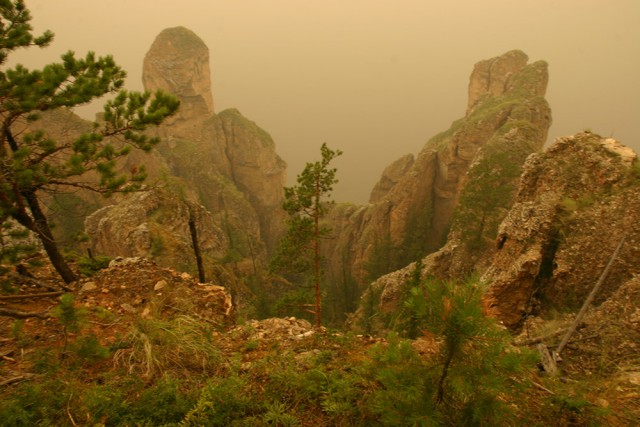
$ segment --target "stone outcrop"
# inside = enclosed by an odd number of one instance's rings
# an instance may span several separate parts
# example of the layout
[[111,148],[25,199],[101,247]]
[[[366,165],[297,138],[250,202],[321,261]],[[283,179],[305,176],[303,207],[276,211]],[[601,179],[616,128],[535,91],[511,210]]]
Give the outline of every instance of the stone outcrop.
[[[519,71],[527,65],[528,59],[527,55],[518,50],[513,50],[501,56],[478,62],[474,67],[470,80],[468,91],[467,116],[486,96],[500,96],[508,90],[513,75]],[[544,95],[544,88],[543,91],[540,95]]]
[[126,202],[104,207],[89,216],[85,222],[85,230],[94,239],[93,248],[94,253],[107,254],[128,257],[140,257],[154,259],[161,265],[185,266],[194,263],[194,255],[188,223],[191,214],[195,221],[200,249],[205,259],[211,262],[224,256],[229,246],[228,238],[216,223],[214,216],[201,206],[192,205],[190,214],[188,205],[166,191],[146,191],[127,198]]
[[[143,81],[148,91],[164,90],[178,97],[181,102],[180,111],[154,132],[161,141],[152,160],[150,180],[163,191],[149,193],[144,200],[148,202],[160,198],[165,201],[149,207],[138,196],[122,198],[117,205],[98,212],[87,220],[87,229],[95,252],[111,255],[149,256],[163,265],[184,268],[191,251],[180,243],[189,239],[186,223],[185,202],[202,207],[201,217],[207,255],[210,262],[232,262],[236,268],[244,263],[255,266],[265,264],[268,253],[275,245],[283,229],[284,212],[281,208],[286,165],[276,153],[274,142],[268,134],[233,108],[215,114],[211,87],[208,48],[199,37],[185,27],[165,29],[156,38],[144,60]],[[156,254],[150,244],[160,238],[165,242],[165,253]],[[163,222],[155,221],[160,211],[162,218],[172,218]]]
[[491,284],[485,302],[492,312],[511,328],[517,327],[526,315],[536,314],[551,308],[579,308],[600,275],[622,236],[627,235],[621,251],[596,298],[596,304],[610,297],[619,286],[640,272],[637,262],[640,256],[640,166],[633,151],[610,138],[603,138],[590,133],[583,133],[573,136],[560,138],[543,153],[532,155],[526,162],[522,176],[516,202],[501,225],[497,237],[498,250],[484,278]]
[[338,237],[326,246],[334,281],[344,277],[345,264],[356,285],[362,287],[373,278],[401,268],[431,252],[438,261],[432,268],[444,277],[458,277],[489,263],[492,255],[497,227],[506,214],[513,200],[522,164],[528,155],[541,149],[546,139],[551,117],[549,106],[543,97],[548,83],[547,63],[540,61],[528,64],[526,55],[517,50],[477,64],[470,78],[468,110],[466,116],[453,123],[450,129],[431,138],[414,159],[409,156],[402,158],[387,168],[372,194],[371,205],[361,208],[336,206],[329,221]]

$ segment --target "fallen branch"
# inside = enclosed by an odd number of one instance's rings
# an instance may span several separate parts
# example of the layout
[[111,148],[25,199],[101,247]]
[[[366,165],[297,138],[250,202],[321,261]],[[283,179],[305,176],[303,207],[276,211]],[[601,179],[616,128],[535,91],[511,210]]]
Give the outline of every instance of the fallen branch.
[[617,257],[626,237],[626,235],[621,238],[621,239],[617,246],[608,263],[597,282],[594,286],[577,315],[573,323],[565,335],[556,349],[553,353],[554,358],[559,358],[560,354],[568,342],[571,336],[575,331],[578,325],[581,321],[599,289],[606,278],[614,262]]
[[592,335],[580,338],[572,339],[569,341],[568,341],[567,345],[575,343],[589,340],[594,339],[600,337],[600,335],[598,334],[594,334]]
[[63,294],[63,291],[54,291],[56,292],[34,293],[30,294],[12,295],[0,296],[0,301],[16,300],[20,300],[34,298],[42,298],[53,297],[58,296]]
[[565,332],[565,330],[561,329],[554,332],[544,335],[528,339],[521,341],[514,341],[513,344],[517,346],[527,346],[540,343],[546,340],[546,339],[554,337],[561,334]]
[[31,275],[23,272],[18,271],[17,273],[13,272],[9,273],[9,277],[18,282],[26,283],[42,288],[46,289],[52,292],[58,292],[60,287],[68,291],[72,290],[64,285],[58,284],[58,287],[51,286],[35,278]]
[[73,417],[70,412],[70,404],[73,393],[70,394],[72,395],[70,395],[67,403],[66,412],[73,426],[76,427],[77,425]]
[[541,390],[546,392],[552,395],[554,395],[556,394],[552,391],[537,383],[533,381],[532,382],[533,385]]
[[27,377],[23,376],[15,376],[17,377],[10,378],[6,380],[2,381],[0,381],[0,387],[1,387],[24,380]]
[[26,312],[18,310],[14,310],[5,308],[0,308],[0,316],[4,316],[9,317],[20,319],[36,317],[42,319],[47,319],[51,317],[48,313],[44,312]]
[[[518,346],[527,346],[537,344],[547,340],[547,339],[555,337],[562,334],[565,334],[568,329],[559,329],[554,332],[528,339],[520,341],[513,341],[513,345]],[[582,329],[587,325],[583,323],[584,324],[578,325],[577,329]]]
[[564,349],[586,313],[597,292],[606,278],[614,262],[618,255],[627,235],[624,235],[618,244],[605,268],[596,283],[587,297],[569,329],[566,332],[561,341],[555,350],[550,352],[547,346],[541,343],[537,345],[538,352],[540,353],[542,366],[544,370],[551,375],[557,374],[557,362],[562,360],[560,356],[563,349]]

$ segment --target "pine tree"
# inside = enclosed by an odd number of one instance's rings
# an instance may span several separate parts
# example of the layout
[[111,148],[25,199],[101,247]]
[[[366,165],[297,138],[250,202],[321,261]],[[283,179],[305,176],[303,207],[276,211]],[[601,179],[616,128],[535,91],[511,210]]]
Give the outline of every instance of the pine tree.
[[330,162],[336,157],[343,153],[339,150],[330,150],[324,142],[321,147],[322,160],[311,163],[307,163],[302,173],[297,176],[297,186],[285,187],[285,200],[282,206],[289,216],[287,233],[281,242],[278,250],[271,263],[272,270],[302,273],[313,270],[315,300],[314,309],[310,310],[315,316],[316,327],[321,327],[320,287],[322,274],[321,270],[320,247],[321,240],[327,236],[330,230],[321,226],[320,221],[326,213],[326,206],[325,199],[329,197],[334,184],[338,182],[335,177],[337,169],[329,167]]
[[[168,116],[177,111],[179,100],[160,91],[152,97],[150,93],[129,92],[122,89],[126,73],[115,62],[111,56],[98,57],[90,51],[84,58],[77,58],[72,51],[61,56],[61,62],[47,65],[42,70],[30,70],[21,65],[6,69],[2,67],[10,53],[19,48],[46,47],[53,39],[53,34],[48,31],[39,36],[32,35],[31,16],[23,0],[0,0],[0,223],[11,217],[35,234],[41,242],[53,265],[67,284],[76,281],[76,276],[64,260],[53,237],[41,200],[43,193],[57,193],[68,186],[96,191],[108,195],[117,191],[136,190],[145,176],[144,167],[125,174],[117,173],[116,160],[128,154],[133,147],[149,151],[159,141],[142,133],[149,125],[158,125]],[[40,129],[38,119],[42,113],[86,104],[107,94],[118,94],[104,106],[104,122],[93,126],[92,130],[72,140],[57,140],[44,129]],[[96,171],[100,178],[98,182],[87,182],[77,179],[90,171]]]

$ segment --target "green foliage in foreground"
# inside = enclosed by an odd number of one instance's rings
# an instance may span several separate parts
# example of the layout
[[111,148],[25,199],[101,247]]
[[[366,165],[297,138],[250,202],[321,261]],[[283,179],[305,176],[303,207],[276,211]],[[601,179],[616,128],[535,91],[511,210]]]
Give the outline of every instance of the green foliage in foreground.
[[[385,340],[369,348],[357,337],[338,334],[316,334],[290,348],[279,341],[267,342],[242,341],[243,332],[237,329],[228,333],[227,338],[235,335],[235,349],[222,354],[220,348],[228,348],[230,341],[220,342],[220,335],[207,333],[208,325],[183,316],[165,320],[147,319],[132,326],[130,333],[108,350],[115,363],[79,351],[69,352],[64,364],[51,364],[48,352],[30,356],[41,374],[36,378],[3,392],[0,418],[2,424],[15,426],[52,425],[228,426],[310,425],[369,426],[512,425],[514,419],[519,424],[546,425],[557,420],[577,419],[598,424],[599,417],[587,400],[557,388],[555,394],[542,397],[529,384],[534,359],[529,352],[518,351],[509,345],[510,336],[492,320],[483,316],[479,299],[481,287],[476,283],[453,284],[430,280],[415,282],[406,297],[406,307],[413,311],[412,323],[421,334],[420,341],[407,340],[394,333]],[[87,336],[83,348],[90,350],[98,345],[95,337]],[[60,314],[61,322],[70,327],[77,319]],[[536,399],[541,412],[531,411],[530,399]],[[415,348],[426,343],[429,351],[418,352]],[[77,340],[69,345],[83,349]],[[83,358],[83,364],[74,363],[74,358]]]

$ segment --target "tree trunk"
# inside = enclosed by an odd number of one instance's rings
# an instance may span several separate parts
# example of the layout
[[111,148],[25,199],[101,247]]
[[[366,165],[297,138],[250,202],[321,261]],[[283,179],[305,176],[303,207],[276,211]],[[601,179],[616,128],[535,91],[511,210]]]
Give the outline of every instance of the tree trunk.
[[320,256],[319,252],[320,236],[319,218],[320,214],[320,181],[319,183],[320,176],[317,174],[316,181],[315,198],[314,221],[314,262],[315,284],[315,325],[317,329],[321,327],[320,280]]
[[192,207],[188,204],[189,218],[188,223],[195,257],[198,271],[199,281],[201,283],[205,283],[206,281],[205,273],[203,265],[203,262],[199,246],[199,242],[197,232],[195,220]]
[[453,359],[455,350],[454,346],[449,345],[448,351],[446,357],[440,377],[438,382],[436,402],[439,404],[444,401],[444,385],[448,372],[448,370]]
[[25,225],[19,218],[14,216],[21,224],[26,226],[36,233],[42,244],[53,266],[60,275],[66,284],[69,284],[76,281],[77,277],[70,268],[59,251],[48,224],[46,216],[42,210],[34,191],[24,191],[22,194],[26,201],[33,217],[32,227]]

